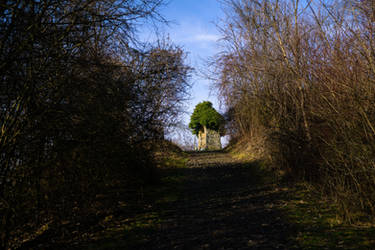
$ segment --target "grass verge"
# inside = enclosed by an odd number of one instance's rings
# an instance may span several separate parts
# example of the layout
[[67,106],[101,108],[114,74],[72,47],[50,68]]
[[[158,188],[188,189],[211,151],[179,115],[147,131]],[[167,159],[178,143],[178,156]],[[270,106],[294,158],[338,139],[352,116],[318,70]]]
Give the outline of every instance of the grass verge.
[[283,210],[290,223],[296,225],[297,231],[294,239],[298,242],[302,249],[375,249],[375,228],[372,224],[362,225],[350,225],[341,220],[337,213],[338,209],[334,202],[324,199],[305,185],[300,183],[294,187],[291,193],[292,197],[285,205]]

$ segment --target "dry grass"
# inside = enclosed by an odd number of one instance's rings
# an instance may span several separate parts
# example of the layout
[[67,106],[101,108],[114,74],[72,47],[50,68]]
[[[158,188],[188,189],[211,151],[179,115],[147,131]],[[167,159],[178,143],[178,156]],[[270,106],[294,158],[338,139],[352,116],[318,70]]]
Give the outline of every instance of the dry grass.
[[[244,153],[236,153],[238,157],[256,158],[260,148],[266,152],[266,157],[275,168],[298,180],[308,181],[325,194],[336,200],[344,219],[353,222],[359,219],[372,220],[375,216],[375,126],[375,55],[373,51],[375,40],[368,35],[374,33],[374,6],[372,1],[347,0],[345,5],[342,1],[310,1],[286,0],[278,1],[234,0],[228,2],[228,17],[222,27],[226,48],[220,55],[216,63],[217,88],[228,108],[228,116],[232,118],[229,131],[233,137],[243,139]],[[258,146],[258,138],[265,138]]]

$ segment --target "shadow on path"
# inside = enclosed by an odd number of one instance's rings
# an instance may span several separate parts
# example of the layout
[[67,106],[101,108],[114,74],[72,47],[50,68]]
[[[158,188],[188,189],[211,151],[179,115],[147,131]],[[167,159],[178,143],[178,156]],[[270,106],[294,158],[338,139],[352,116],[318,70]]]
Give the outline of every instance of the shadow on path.
[[133,242],[129,247],[131,240],[127,236],[131,230],[126,233],[112,247],[94,248],[98,249],[124,249],[128,248],[137,249],[290,249],[299,247],[291,239],[296,229],[284,220],[281,210],[286,201],[288,196],[287,192],[273,186],[271,181],[267,180],[267,175],[262,172],[256,163],[242,163],[234,160],[224,153],[213,152],[211,153],[189,153],[190,159],[187,168],[175,169],[163,169],[161,173],[163,183],[170,188],[163,191],[172,194],[166,198],[152,201],[146,213],[157,214],[148,220],[158,220],[157,225],[151,229],[145,230],[141,229],[132,232],[141,241]]

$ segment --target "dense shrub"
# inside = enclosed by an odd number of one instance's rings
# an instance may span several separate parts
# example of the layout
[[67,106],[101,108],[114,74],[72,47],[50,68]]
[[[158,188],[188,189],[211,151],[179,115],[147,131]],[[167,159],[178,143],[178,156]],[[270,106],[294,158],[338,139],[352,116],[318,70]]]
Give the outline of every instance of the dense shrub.
[[274,164],[298,179],[310,181],[324,193],[328,193],[338,201],[346,218],[351,219],[355,211],[360,211],[369,216],[374,216],[375,191],[374,156],[375,152],[374,85],[375,61],[373,32],[374,26],[374,6],[372,1],[300,1],[290,0],[280,1],[234,0],[228,2],[228,17],[222,27],[226,49],[220,55],[216,64],[219,75],[217,87],[230,112],[232,119],[232,137],[265,137],[265,146]]
[[88,215],[94,205],[94,198],[107,186],[119,182],[128,187],[152,179],[153,162],[150,141],[163,136],[163,128],[173,123],[189,90],[188,80],[190,68],[184,64],[184,51],[165,40],[155,44],[141,44],[134,35],[136,25],[149,19],[163,21],[156,11],[163,2],[159,0],[143,1],[111,1],[93,0],[71,1],[44,0],[40,1],[5,1],[0,8],[0,62],[0,222],[0,248],[5,249],[21,242],[26,232],[30,239],[41,225],[50,224],[58,234],[62,221],[73,221],[83,215]]

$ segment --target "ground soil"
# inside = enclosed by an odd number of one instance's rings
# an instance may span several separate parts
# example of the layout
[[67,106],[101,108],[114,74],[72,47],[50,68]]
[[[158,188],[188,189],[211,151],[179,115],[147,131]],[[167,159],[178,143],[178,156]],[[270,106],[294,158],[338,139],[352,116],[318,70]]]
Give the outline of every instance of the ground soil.
[[229,154],[221,152],[207,152],[205,153],[191,153],[186,169],[173,170],[181,173],[184,177],[184,184],[183,195],[177,200],[165,207],[165,218],[169,219],[160,225],[160,229],[150,240],[150,245],[158,249],[267,249],[289,249],[299,245],[291,240],[290,234],[294,234],[295,230],[291,224],[287,223],[279,209],[284,205],[287,198],[287,192],[276,188],[270,181],[266,182],[263,174],[259,172],[258,166],[233,159]]
[[[145,189],[143,200],[143,208],[137,213],[133,213],[132,218],[110,219],[120,221],[115,228],[120,230],[105,230],[106,237],[95,242],[87,245],[87,249],[285,249],[298,248],[298,244],[290,236],[295,234],[296,228],[284,218],[281,209],[288,198],[288,191],[278,188],[271,180],[267,180],[257,164],[236,160],[227,153],[223,152],[193,152],[188,154],[188,160],[185,168],[165,168],[160,170],[160,178],[166,188],[153,192]],[[121,217],[121,209],[116,215]]]
[[229,153],[219,151],[217,152],[193,152],[184,154],[187,158],[185,166],[163,168],[159,169],[159,183],[136,190],[132,194],[119,190],[111,208],[98,222],[84,234],[73,240],[69,246],[60,249],[206,249],[375,249],[374,230],[370,228],[359,229],[355,227],[332,223],[332,212],[327,207],[327,202],[319,201],[308,202],[308,194],[284,184],[276,177],[262,168],[261,163],[234,159]]

